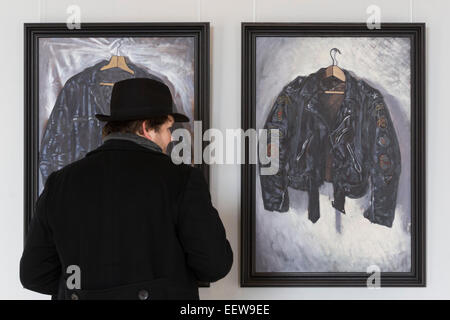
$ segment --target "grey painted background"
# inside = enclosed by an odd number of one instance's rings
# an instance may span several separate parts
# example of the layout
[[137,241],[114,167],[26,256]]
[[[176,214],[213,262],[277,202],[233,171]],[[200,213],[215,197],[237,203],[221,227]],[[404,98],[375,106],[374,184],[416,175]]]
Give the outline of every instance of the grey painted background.
[[258,174],[256,184],[256,272],[366,272],[368,266],[377,264],[383,272],[407,272],[411,269],[410,156],[410,41],[406,38],[346,38],[258,37],[256,44],[256,125],[258,129],[263,127],[268,113],[282,87],[299,75],[308,75],[331,64],[330,49],[336,47],[343,53],[337,57],[339,67],[349,70],[353,75],[366,81],[381,92],[389,109],[398,137],[401,150],[402,164],[395,219],[392,228],[370,223],[363,215],[364,208],[368,206],[368,195],[360,199],[346,199],[346,215],[342,215],[342,233],[338,233],[335,228],[335,211],[331,204],[333,197],[333,189],[331,184],[326,182],[320,189],[320,205],[321,217],[314,225],[307,217],[308,196],[306,192],[289,188],[290,210],[286,213],[264,211],[261,195],[261,188]]

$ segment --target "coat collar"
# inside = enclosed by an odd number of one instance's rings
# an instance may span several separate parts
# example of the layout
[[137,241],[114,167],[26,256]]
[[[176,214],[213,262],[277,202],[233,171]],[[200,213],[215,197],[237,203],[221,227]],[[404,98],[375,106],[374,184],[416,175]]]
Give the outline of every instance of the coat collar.
[[[321,68],[316,72],[311,74],[305,79],[305,83],[301,90],[300,95],[312,97],[317,95],[326,89],[321,87],[321,81],[324,71],[325,73],[326,68]],[[342,69],[344,73],[346,78],[345,85],[345,92],[344,101],[349,101],[356,100],[357,96],[356,95],[357,90],[355,90],[357,83],[356,79],[346,69]]]
[[110,139],[105,141],[102,145],[86,154],[86,157],[99,152],[111,150],[127,150],[140,151],[149,152],[158,155],[170,157],[164,153],[144,147],[134,142],[129,140],[117,139]]
[[136,134],[125,132],[127,133],[118,132],[114,132],[107,135],[107,136],[103,138],[103,142],[107,141],[108,140],[115,139],[126,140],[134,142],[146,148],[154,150],[158,152],[162,152],[162,149],[154,142],[150,140]]
[[[305,103],[305,108],[306,110],[315,114],[321,118],[321,114],[319,110],[319,94],[326,90],[322,85],[321,80],[326,69],[327,68],[321,68],[316,72],[311,74],[305,79],[305,83],[299,94]],[[357,86],[357,81],[346,69],[342,69],[346,77],[344,99],[340,108],[340,112],[338,112],[338,123],[347,116],[353,113],[355,104],[358,104],[357,90],[355,90]]]

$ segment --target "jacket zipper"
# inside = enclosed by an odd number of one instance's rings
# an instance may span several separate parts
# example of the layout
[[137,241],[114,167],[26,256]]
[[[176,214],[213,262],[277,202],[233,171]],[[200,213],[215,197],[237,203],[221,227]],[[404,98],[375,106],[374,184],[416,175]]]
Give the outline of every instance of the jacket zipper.
[[304,154],[306,150],[306,149],[309,145],[314,135],[315,134],[311,134],[310,137],[307,138],[302,145],[301,151],[299,153],[296,158],[296,161],[299,161]]
[[285,190],[282,194],[282,198],[279,208],[279,210],[280,212],[284,203],[285,192],[286,192]]
[[361,166],[356,157],[352,148],[350,144],[347,143],[347,148],[351,156],[355,170],[360,174],[362,170]]

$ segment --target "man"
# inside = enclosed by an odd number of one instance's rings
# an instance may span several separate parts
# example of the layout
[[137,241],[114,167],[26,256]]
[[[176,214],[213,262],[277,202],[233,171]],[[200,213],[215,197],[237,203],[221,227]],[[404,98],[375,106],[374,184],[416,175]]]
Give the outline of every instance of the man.
[[197,281],[214,282],[224,277],[230,270],[233,260],[233,254],[222,223],[211,201],[206,182],[200,170],[188,165],[175,165],[164,152],[171,139],[171,129],[173,122],[185,122],[190,120],[185,116],[171,111],[173,103],[169,88],[161,82],[146,78],[135,78],[117,82],[113,88],[111,99],[111,115],[95,115],[100,121],[107,121],[103,129],[104,143],[81,159],[51,174],[36,204],[36,208],[20,264],[20,279],[25,288],[53,296],[58,299],[199,299]]

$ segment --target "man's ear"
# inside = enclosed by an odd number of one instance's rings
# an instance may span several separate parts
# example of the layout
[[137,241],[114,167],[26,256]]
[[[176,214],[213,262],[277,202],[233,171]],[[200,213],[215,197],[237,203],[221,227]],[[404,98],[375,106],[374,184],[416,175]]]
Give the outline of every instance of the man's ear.
[[143,132],[143,136],[147,138],[148,139],[153,140],[154,136],[154,134],[153,129],[147,130],[146,131],[145,121],[143,121],[141,125],[141,128]]

